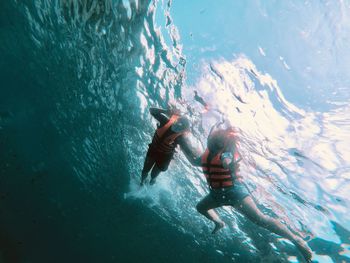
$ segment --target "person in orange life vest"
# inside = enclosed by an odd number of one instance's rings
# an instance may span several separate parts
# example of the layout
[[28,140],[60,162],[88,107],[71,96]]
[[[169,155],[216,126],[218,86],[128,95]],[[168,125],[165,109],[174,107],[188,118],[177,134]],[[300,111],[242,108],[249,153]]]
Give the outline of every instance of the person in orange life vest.
[[196,207],[198,212],[205,216],[216,225],[211,233],[215,233],[226,225],[213,209],[219,207],[228,205],[232,206],[249,219],[256,224],[289,240],[296,246],[308,262],[311,260],[312,254],[310,249],[302,238],[295,235],[284,225],[279,221],[264,214],[259,210],[249,193],[239,173],[239,162],[241,159],[237,150],[235,136],[233,129],[217,129],[210,132],[207,142],[207,148],[203,154],[192,163],[201,167],[209,185],[210,193],[199,202]]
[[145,160],[142,172],[140,186],[144,184],[150,170],[152,169],[151,174],[151,178],[150,185],[154,184],[158,175],[163,171],[167,170],[170,162],[172,159],[177,145],[180,145],[185,154],[188,150],[189,146],[186,141],[186,135],[189,131],[190,127],[190,123],[186,117],[180,115],[177,110],[170,109],[166,110],[157,108],[150,108],[150,114],[160,122],[154,134],[153,139],[149,147]]

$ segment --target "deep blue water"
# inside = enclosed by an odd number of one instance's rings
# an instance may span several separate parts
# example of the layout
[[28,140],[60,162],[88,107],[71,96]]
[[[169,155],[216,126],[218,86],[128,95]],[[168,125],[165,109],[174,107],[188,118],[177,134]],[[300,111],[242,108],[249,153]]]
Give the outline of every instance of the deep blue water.
[[[292,244],[255,226],[229,207],[218,210],[229,226],[215,237],[210,235],[210,224],[195,211],[195,205],[207,192],[204,179],[199,171],[191,166],[179,151],[168,171],[160,176],[156,186],[139,189],[138,182],[145,154],[156,124],[148,112],[148,107],[174,103],[185,114],[191,106],[193,129],[192,142],[202,148],[211,125],[223,117],[239,130],[240,148],[244,158],[241,169],[252,195],[264,212],[282,219],[291,227],[309,236],[314,262],[350,262],[349,192],[350,188],[350,125],[348,64],[350,33],[350,1],[230,1],[226,0],[210,1],[131,1],[93,0],[31,1],[7,0],[0,3],[0,262],[278,262],[299,262],[300,258]],[[194,89],[209,103],[211,111],[204,112],[202,105],[194,100]]]

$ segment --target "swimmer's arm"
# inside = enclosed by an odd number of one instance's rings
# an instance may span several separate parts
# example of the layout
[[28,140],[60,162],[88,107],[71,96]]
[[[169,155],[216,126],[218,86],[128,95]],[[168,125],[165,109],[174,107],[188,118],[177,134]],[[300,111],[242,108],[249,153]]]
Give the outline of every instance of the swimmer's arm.
[[169,109],[165,109],[153,107],[152,106],[149,110],[152,115],[155,116],[159,114],[169,114],[170,112],[170,110]]
[[190,163],[194,166],[201,166],[200,149],[197,148],[192,145],[194,144],[191,143],[189,135],[183,135],[178,141],[179,144],[181,149]]
[[209,132],[208,138],[209,136],[210,138],[210,136],[215,130],[219,129],[222,124],[224,124],[225,121],[223,120],[219,120],[221,121],[216,122],[211,128]]

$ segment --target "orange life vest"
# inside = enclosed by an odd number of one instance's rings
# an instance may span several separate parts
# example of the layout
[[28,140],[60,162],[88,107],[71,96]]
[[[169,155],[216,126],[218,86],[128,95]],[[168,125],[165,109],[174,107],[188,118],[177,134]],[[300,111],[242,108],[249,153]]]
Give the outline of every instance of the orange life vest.
[[153,148],[159,152],[169,154],[174,152],[176,146],[174,142],[175,142],[176,138],[177,138],[185,133],[185,131],[183,132],[177,133],[171,132],[169,135],[169,132],[168,132],[172,125],[176,122],[179,117],[178,115],[172,115],[167,123],[161,127],[157,129],[154,135],[151,145]]
[[229,169],[224,169],[220,156],[221,158],[222,151],[215,155],[212,160],[208,162],[209,151],[207,148],[201,158],[201,164],[203,172],[205,176],[210,187],[210,188],[215,189],[228,187],[233,186],[234,182],[234,179],[232,173]]

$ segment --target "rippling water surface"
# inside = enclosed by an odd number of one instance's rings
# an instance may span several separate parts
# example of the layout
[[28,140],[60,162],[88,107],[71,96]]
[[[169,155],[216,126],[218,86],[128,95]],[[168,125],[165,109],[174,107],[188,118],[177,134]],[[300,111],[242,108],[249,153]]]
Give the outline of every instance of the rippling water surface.
[[[292,228],[301,232],[309,238],[315,262],[350,262],[349,192],[350,188],[350,124],[349,91],[350,79],[347,75],[350,38],[349,28],[350,1],[183,1],[114,1],[108,0],[14,1],[0,3],[1,94],[0,99],[1,215],[0,262],[138,262],[145,260],[152,262],[295,262],[301,260],[291,243],[255,226],[229,207],[218,210],[229,226],[216,236],[209,235],[211,225],[195,211],[195,205],[207,192],[205,181],[199,170],[192,167],[179,150],[167,172],[161,175],[156,186],[138,189],[139,178],[145,154],[156,124],[148,112],[148,107],[174,104],[190,117],[193,124],[192,142],[203,149],[210,126],[223,118],[239,131],[239,147],[244,158],[240,168],[250,192],[264,212],[281,219]],[[194,90],[209,104],[208,112],[194,98]]]

